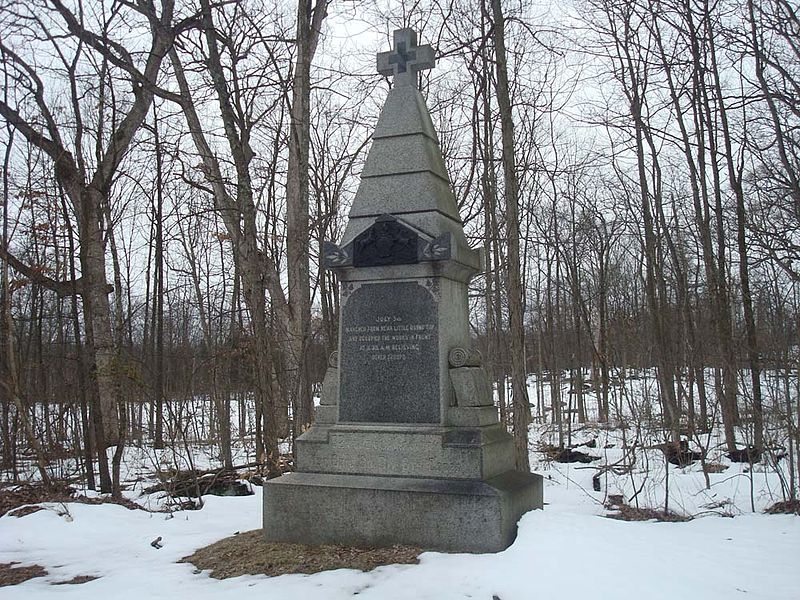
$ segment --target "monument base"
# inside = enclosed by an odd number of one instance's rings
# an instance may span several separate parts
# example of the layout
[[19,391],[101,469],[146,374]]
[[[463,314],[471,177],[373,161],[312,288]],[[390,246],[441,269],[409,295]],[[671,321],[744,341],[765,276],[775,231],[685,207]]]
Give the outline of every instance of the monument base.
[[496,552],[506,549],[515,539],[517,521],[527,511],[543,507],[543,477],[535,474],[509,471],[487,480],[458,480],[296,472],[267,481],[264,486],[264,533],[267,541],[300,543],[312,545],[330,544],[375,547],[403,544],[427,549],[462,552]]

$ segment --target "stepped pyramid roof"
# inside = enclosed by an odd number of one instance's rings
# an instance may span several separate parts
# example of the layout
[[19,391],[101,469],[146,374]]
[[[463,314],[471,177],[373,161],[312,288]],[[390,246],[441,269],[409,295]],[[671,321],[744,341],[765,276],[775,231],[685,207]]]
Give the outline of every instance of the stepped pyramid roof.
[[417,87],[417,72],[434,67],[434,52],[430,45],[418,46],[415,32],[409,28],[394,31],[394,47],[392,51],[379,53],[377,59],[378,72],[395,79],[386,99],[373,135],[373,139],[361,177],[361,181],[350,211],[349,221],[340,246],[346,246],[378,220],[389,215],[420,233],[423,238],[433,239],[447,233],[453,234],[453,256],[459,255],[464,262],[477,264],[477,259],[468,247],[436,133],[425,100]]

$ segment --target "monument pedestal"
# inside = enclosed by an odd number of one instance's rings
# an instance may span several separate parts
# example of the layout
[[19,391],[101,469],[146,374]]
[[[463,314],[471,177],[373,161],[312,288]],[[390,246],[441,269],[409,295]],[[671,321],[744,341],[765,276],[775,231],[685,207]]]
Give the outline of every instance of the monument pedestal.
[[268,539],[314,545],[337,544],[370,547],[403,544],[428,549],[463,552],[496,552],[507,548],[515,538],[517,520],[533,506],[542,506],[542,481],[540,476],[512,470],[484,481],[297,472],[285,475],[269,482],[264,491],[264,529]]
[[513,462],[513,440],[497,422],[496,411],[494,424],[486,427],[464,428],[431,426],[361,425],[357,424],[315,425],[296,441],[296,471],[315,472],[451,479],[488,479],[507,471]]
[[264,533],[267,540],[317,544],[329,543],[368,546],[403,544],[450,551],[487,552],[504,550],[514,540],[517,520],[527,511],[542,507],[542,477],[514,470],[514,441],[500,422],[479,353],[470,349],[468,283],[481,268],[479,255],[468,246],[434,130],[424,100],[417,89],[415,71],[434,65],[431,46],[416,46],[416,35],[410,30],[395,31],[396,52],[379,54],[379,72],[396,77],[381,113],[341,245],[325,243],[325,265],[336,272],[340,285],[340,325],[338,352],[326,374],[315,424],[296,441],[296,471],[264,483]]

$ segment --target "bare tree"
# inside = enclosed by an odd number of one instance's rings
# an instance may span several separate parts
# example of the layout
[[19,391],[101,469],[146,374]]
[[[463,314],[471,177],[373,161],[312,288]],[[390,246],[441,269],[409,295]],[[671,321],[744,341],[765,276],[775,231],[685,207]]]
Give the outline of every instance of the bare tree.
[[[0,45],[3,59],[18,92],[15,104],[0,99],[0,115],[32,145],[43,151],[52,161],[56,179],[65,192],[78,219],[81,277],[75,288],[70,282],[42,281],[59,294],[76,289],[82,300],[88,347],[93,363],[92,380],[96,387],[95,434],[98,448],[118,440],[117,391],[118,348],[115,338],[106,267],[107,206],[110,202],[115,175],[146,115],[153,98],[153,85],[173,38],[173,1],[163,0],[159,14],[154,7],[140,6],[128,11],[151,36],[144,63],[140,65],[124,44],[111,38],[111,29],[120,13],[100,14],[100,33],[90,30],[81,14],[77,16],[58,0],[53,0],[46,6],[29,6],[14,14],[52,47],[66,78],[67,108],[71,110],[73,122],[64,122],[49,100],[51,93],[32,60],[4,43]],[[78,71],[86,67],[90,53],[100,61],[100,85],[91,91],[97,101],[99,129],[94,140],[94,165],[87,160],[91,155],[85,137],[85,90],[79,88]],[[107,93],[112,72],[133,87],[126,105],[113,105],[114,119],[106,122],[111,101]],[[3,248],[3,257],[26,276],[36,277],[35,270],[16,260]],[[99,453],[101,468],[101,488],[110,492],[111,484],[103,451]],[[26,51],[35,52],[34,40],[29,37]],[[71,42],[62,45],[64,33]],[[47,20],[36,11],[47,12]],[[107,137],[105,127],[111,128]]]

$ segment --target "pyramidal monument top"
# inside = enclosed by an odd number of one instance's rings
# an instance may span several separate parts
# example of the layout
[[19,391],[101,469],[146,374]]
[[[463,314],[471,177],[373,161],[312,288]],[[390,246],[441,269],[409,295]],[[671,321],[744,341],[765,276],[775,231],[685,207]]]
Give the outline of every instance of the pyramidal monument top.
[[418,45],[416,33],[410,28],[395,30],[393,50],[377,54],[377,72],[394,80],[376,125],[371,146],[361,176],[361,182],[350,211],[348,224],[340,244],[344,248],[381,216],[390,215],[419,231],[425,237],[437,238],[445,234],[452,234],[453,257],[477,270],[480,256],[469,249],[442,155],[437,134],[425,101],[417,86],[418,73],[435,67],[435,53],[430,45]]

